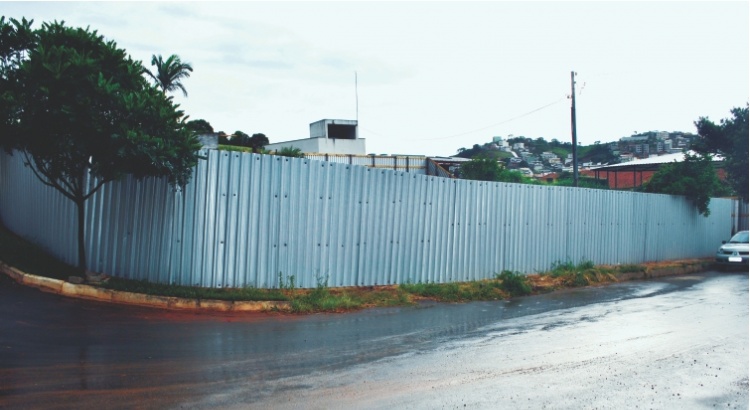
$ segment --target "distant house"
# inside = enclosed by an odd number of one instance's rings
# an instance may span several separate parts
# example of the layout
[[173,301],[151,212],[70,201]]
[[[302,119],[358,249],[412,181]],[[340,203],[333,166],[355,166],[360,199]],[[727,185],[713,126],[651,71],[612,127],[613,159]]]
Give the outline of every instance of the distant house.
[[551,152],[544,152],[541,154],[541,158],[548,161],[554,158],[555,159],[559,158],[558,157],[557,155]]
[[555,172],[549,172],[551,173],[546,173],[534,176],[534,178],[540,181],[548,183],[556,183],[559,177],[559,174]]
[[[678,153],[650,157],[617,164],[600,167],[595,167],[591,169],[594,177],[599,180],[607,180],[610,189],[627,190],[637,188],[648,182],[663,164],[675,162],[680,162],[684,160],[685,153],[682,152]],[[720,168],[723,161],[722,157],[715,157],[713,162],[718,174],[720,178],[724,178],[724,171]]]
[[532,170],[531,169],[524,167],[522,168],[518,168],[518,171],[522,173],[524,176],[531,177],[534,175]]

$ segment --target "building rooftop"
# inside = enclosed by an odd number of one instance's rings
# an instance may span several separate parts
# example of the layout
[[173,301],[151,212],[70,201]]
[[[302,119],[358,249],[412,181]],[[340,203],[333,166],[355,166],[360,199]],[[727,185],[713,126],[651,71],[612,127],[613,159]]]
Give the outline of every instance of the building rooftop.
[[[615,170],[627,168],[632,169],[632,168],[645,167],[667,163],[676,162],[681,162],[684,160],[685,154],[698,154],[693,151],[688,151],[686,152],[681,152],[668,154],[630,161],[618,164],[604,166],[591,168],[593,170]],[[714,162],[724,161],[723,157],[714,154],[713,159]]]

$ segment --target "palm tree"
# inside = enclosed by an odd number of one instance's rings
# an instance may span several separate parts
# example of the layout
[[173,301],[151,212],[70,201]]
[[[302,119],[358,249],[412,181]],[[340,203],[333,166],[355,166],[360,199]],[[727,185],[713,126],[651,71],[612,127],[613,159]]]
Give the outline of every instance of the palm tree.
[[155,81],[156,85],[161,88],[164,93],[174,91],[178,89],[182,90],[184,96],[187,96],[187,92],[182,83],[182,79],[190,77],[190,73],[194,70],[189,63],[183,63],[177,55],[173,54],[164,61],[161,55],[153,55],[151,65],[156,67],[156,75],[144,67],[144,72]]

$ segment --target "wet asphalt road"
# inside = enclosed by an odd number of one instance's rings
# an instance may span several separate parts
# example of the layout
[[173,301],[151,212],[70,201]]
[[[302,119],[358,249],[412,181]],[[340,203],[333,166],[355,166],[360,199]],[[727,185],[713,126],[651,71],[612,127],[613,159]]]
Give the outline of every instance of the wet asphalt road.
[[507,301],[451,305],[427,304],[414,308],[379,309],[341,315],[288,316],[237,316],[176,313],[72,300],[23,287],[4,276],[0,277],[0,408],[465,408],[748,408],[748,273],[711,273],[574,290]]

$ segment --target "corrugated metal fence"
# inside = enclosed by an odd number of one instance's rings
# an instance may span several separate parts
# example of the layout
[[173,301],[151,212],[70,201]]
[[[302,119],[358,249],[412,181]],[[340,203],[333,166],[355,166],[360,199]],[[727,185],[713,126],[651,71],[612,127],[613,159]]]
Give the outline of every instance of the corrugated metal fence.
[[[210,287],[278,287],[279,277],[293,276],[300,287],[315,287],[319,282],[334,286],[357,286],[419,282],[447,282],[487,278],[505,269],[529,273],[546,270],[555,262],[589,260],[601,265],[711,256],[722,239],[727,239],[732,227],[732,200],[712,199],[710,218],[703,218],[685,199],[666,195],[458,180],[353,165],[283,157],[210,150],[195,171],[192,182],[181,192],[174,192],[163,179],[125,180],[107,184],[87,203],[86,236],[89,268],[125,278]],[[76,262],[74,205],[52,189],[39,183],[18,157],[0,154],[0,218],[11,230],[35,242],[69,263]]]

